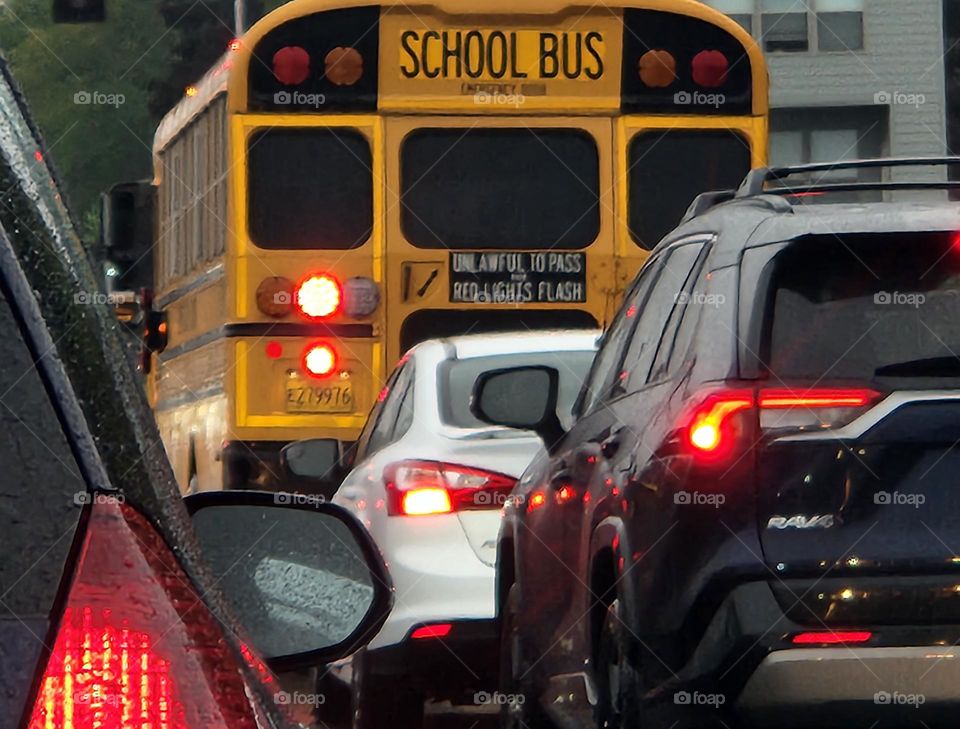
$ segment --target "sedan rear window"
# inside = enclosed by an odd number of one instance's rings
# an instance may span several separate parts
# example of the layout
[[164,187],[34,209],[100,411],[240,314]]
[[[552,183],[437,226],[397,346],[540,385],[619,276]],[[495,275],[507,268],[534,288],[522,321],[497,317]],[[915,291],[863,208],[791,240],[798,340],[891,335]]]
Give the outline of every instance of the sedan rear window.
[[775,259],[764,357],[771,376],[781,381],[880,380],[935,380],[960,378],[960,251],[952,234],[890,234],[870,236],[825,237],[800,240]]
[[556,368],[560,374],[559,385],[558,414],[564,425],[568,425],[569,416],[594,357],[594,351],[565,351],[560,352],[508,354],[446,361],[442,364],[438,373],[441,420],[448,425],[464,428],[485,428],[489,426],[475,418],[469,408],[473,388],[479,375],[488,371],[518,366],[543,365]]

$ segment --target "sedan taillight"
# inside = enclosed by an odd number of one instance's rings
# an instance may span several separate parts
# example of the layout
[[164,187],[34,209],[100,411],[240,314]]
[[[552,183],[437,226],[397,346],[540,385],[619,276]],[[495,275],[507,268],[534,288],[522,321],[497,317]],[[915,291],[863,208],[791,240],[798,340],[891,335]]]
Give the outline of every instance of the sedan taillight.
[[208,610],[160,536],[145,519],[128,505],[96,502],[93,506],[79,561],[31,715],[28,729],[158,727],[181,729],[204,727],[254,729],[258,727],[239,657],[226,642],[222,627]]
[[454,464],[429,461],[407,460],[388,465],[384,474],[388,498],[388,515],[419,516],[442,514],[468,510],[499,509],[506,501],[516,482],[514,478],[500,473]]

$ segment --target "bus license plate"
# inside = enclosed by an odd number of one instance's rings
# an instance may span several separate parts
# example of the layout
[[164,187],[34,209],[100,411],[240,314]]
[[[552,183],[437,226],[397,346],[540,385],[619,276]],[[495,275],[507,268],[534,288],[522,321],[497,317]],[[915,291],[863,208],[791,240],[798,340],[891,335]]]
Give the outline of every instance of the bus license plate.
[[586,302],[586,257],[585,253],[541,252],[457,252],[450,255],[450,302],[471,304],[580,303]]
[[336,380],[329,383],[320,383],[314,384],[301,381],[294,381],[287,384],[286,391],[286,411],[304,413],[341,413],[352,412],[354,408],[353,396],[351,382],[347,380]]

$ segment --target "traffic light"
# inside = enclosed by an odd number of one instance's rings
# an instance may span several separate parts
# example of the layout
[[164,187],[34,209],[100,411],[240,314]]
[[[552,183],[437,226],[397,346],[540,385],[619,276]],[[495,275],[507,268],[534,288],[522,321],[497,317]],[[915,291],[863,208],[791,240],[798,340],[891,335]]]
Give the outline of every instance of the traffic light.
[[74,23],[103,22],[106,18],[106,0],[54,0],[53,13],[55,23]]

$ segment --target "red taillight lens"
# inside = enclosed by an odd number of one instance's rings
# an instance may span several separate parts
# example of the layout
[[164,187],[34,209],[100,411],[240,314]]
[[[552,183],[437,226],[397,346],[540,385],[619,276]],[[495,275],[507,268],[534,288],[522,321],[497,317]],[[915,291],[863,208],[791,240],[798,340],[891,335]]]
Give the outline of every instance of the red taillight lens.
[[410,639],[442,638],[448,636],[452,629],[452,623],[439,623],[437,624],[423,625],[413,630],[410,635]]
[[[720,390],[707,393],[682,421],[683,441],[690,451],[706,460],[723,459],[739,448],[749,446],[749,431],[759,426],[762,433],[829,429],[844,426],[882,397],[882,393],[866,388],[814,388],[793,390],[788,388],[764,388],[757,391],[742,389]],[[759,423],[755,418],[755,412],[759,412]]]
[[336,370],[337,362],[336,353],[330,345],[324,344],[314,344],[307,347],[303,356],[303,368],[305,372],[311,376],[319,378],[325,377],[330,375]]
[[795,430],[801,431],[831,429],[845,425],[853,420],[866,408],[881,398],[882,394],[873,390],[864,388],[822,388],[793,390],[783,389],[761,389],[758,398],[760,413],[760,426],[764,431]]
[[339,283],[331,276],[324,274],[309,276],[297,288],[295,298],[296,306],[302,315],[310,319],[322,319],[331,316],[340,310],[342,301],[342,292]]
[[28,729],[159,727],[174,729],[202,727],[255,729],[258,725],[248,696],[251,690],[241,671],[240,658],[225,641],[225,633],[191,585],[164,542],[144,518],[127,505],[94,503],[74,579],[34,706]]
[[754,404],[754,395],[752,391],[723,391],[709,394],[691,414],[688,423],[684,429],[687,445],[695,451],[705,456],[723,456],[741,439],[743,428],[734,418],[736,414],[752,408]]
[[864,643],[869,641],[872,636],[872,632],[868,631],[818,631],[814,632],[807,632],[794,635],[791,642],[798,645],[830,645]]
[[515,484],[515,479],[503,474],[459,465],[427,461],[408,460],[388,465],[384,474],[388,495],[388,511],[389,515],[420,516],[470,510],[499,509],[506,501]]

